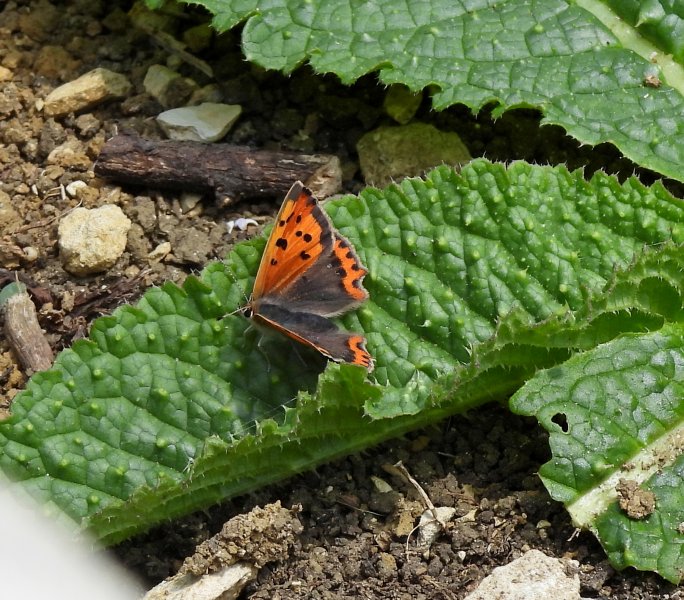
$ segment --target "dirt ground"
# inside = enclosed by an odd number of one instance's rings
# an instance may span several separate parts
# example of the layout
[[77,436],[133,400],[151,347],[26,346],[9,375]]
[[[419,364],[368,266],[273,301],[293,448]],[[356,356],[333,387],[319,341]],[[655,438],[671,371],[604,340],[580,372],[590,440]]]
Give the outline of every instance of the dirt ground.
[[[219,209],[210,199],[184,211],[177,194],[120,186],[93,176],[93,164],[106,139],[118,131],[132,131],[149,138],[162,138],[153,118],[163,109],[143,91],[142,81],[149,66],[168,62],[169,52],[126,21],[130,3],[81,0],[51,5],[44,1],[8,1],[0,17],[0,135],[0,279],[4,285],[18,273],[29,286],[51,346],[58,351],[86,334],[91,320],[139,297],[149,287],[168,280],[179,282],[210,260],[225,256],[231,245],[256,231],[228,234],[225,221],[243,216],[273,216],[280,198]],[[490,406],[386,444],[148,532],[112,550],[120,560],[151,585],[172,574],[196,545],[217,532],[228,518],[279,499],[285,507],[301,503],[304,529],[288,559],[265,567],[243,596],[253,598],[461,598],[496,567],[507,563],[531,548],[579,561],[582,597],[615,599],[684,598],[682,591],[650,573],[613,571],[592,535],[575,531],[562,506],[550,500],[535,472],[549,457],[545,436],[533,421],[515,417],[502,407]],[[239,48],[239,31],[216,38],[201,57],[214,67],[215,82],[184,63],[177,68],[200,85],[217,82],[224,102],[243,104],[243,115],[224,141],[255,147],[336,154],[343,163],[345,192],[362,189],[354,145],[364,132],[390,122],[381,109],[385,90],[372,75],[347,88],[330,76],[320,77],[303,67],[289,77],[266,72],[245,62]],[[460,134],[472,155],[507,161],[518,158],[545,164],[558,164],[632,174],[634,168],[608,146],[581,149],[558,128],[540,126],[538,113],[515,110],[493,123],[486,109],[476,118],[462,107],[431,114],[427,98],[415,118]],[[115,266],[102,275],[78,279],[62,269],[56,247],[58,219],[79,203],[87,208],[116,203],[133,222],[126,250]],[[127,75],[134,89],[124,101],[109,102],[85,114],[47,119],[38,107],[50,90],[98,66]],[[400,459],[436,505],[456,508],[457,523],[442,535],[427,554],[418,553],[401,515],[421,513],[415,492],[386,468]],[[9,409],[12,398],[25,382],[25,375],[4,339],[0,339],[0,408]],[[85,180],[89,191],[76,198],[61,195],[58,186]],[[150,262],[147,254],[160,243],[170,241],[172,253],[162,262]],[[74,154],[49,158],[54,149],[68,141],[75,146]],[[200,22],[200,12],[177,20],[180,30]]]

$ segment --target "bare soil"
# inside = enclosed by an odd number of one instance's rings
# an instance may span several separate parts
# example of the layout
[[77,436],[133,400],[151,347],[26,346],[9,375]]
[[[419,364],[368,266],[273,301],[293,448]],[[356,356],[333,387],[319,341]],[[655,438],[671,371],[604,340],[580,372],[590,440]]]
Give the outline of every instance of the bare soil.
[[[168,280],[179,282],[211,260],[223,257],[234,243],[256,231],[227,233],[225,221],[241,216],[273,216],[280,199],[218,209],[210,199],[184,211],[178,196],[153,190],[122,188],[93,176],[93,164],[105,140],[117,131],[133,131],[150,138],[161,138],[153,117],[163,109],[143,91],[142,81],[149,65],[169,62],[169,52],[127,22],[128,2],[16,0],[8,2],[0,14],[0,64],[8,71],[0,85],[0,192],[9,195],[0,219],[0,274],[3,283],[19,275],[29,286],[50,345],[58,351],[86,334],[93,319],[126,302],[133,302],[149,287]],[[425,431],[420,431],[254,493],[155,529],[113,549],[115,554],[151,586],[174,572],[198,544],[220,530],[227,518],[279,499],[285,507],[301,504],[302,531],[290,556],[263,568],[257,581],[243,593],[249,598],[461,598],[495,568],[536,547],[549,555],[579,560],[583,596],[590,598],[639,599],[683,597],[680,590],[651,573],[613,571],[592,535],[575,531],[564,508],[550,499],[535,472],[549,457],[546,436],[533,421],[512,416],[505,408],[491,405]],[[245,63],[236,31],[216,38],[202,56],[215,69],[215,82],[185,64],[173,65],[202,85],[217,82],[225,102],[243,104],[243,116],[224,141],[265,148],[338,154],[344,167],[346,192],[362,189],[354,144],[368,130],[390,122],[381,109],[385,90],[372,75],[347,88],[331,76],[317,76],[304,66],[288,78]],[[494,123],[485,109],[477,118],[461,107],[431,114],[427,98],[415,118],[460,134],[473,155],[508,161],[519,158],[535,162],[630,174],[634,168],[611,147],[581,148],[558,128],[539,126],[540,116],[532,111],[512,111]],[[63,271],[56,248],[58,219],[79,203],[88,208],[115,202],[133,222],[126,252],[112,269],[101,275],[79,279]],[[135,89],[123,102],[110,102],[85,114],[46,119],[38,105],[52,89],[98,66],[127,75]],[[400,459],[436,505],[456,508],[456,520],[426,554],[417,551],[412,527],[423,508],[414,490],[387,468]],[[3,338],[0,342],[0,408],[7,409],[27,378]],[[84,160],[49,162],[50,152],[69,138],[77,141]],[[60,195],[59,186],[76,180],[88,182],[89,192],[78,199]],[[148,252],[169,240],[173,252],[162,262],[150,262]],[[192,13],[176,21],[178,31],[201,21],[202,13]]]

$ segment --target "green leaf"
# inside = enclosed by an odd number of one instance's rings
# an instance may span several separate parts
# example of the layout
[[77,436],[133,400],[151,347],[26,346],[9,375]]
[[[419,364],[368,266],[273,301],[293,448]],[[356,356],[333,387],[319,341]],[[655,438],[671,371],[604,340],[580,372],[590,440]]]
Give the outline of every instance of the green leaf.
[[561,0],[512,0],[464,3],[447,0],[427,0],[418,7],[414,3],[379,0],[355,3],[338,0],[279,0],[264,2],[257,0],[209,0],[200,3],[214,14],[214,26],[222,32],[244,21],[243,48],[248,59],[268,68],[290,72],[307,60],[318,73],[335,73],[347,84],[376,69],[383,84],[402,83],[417,91],[431,85],[436,110],[461,102],[476,111],[491,101],[500,105],[494,115],[515,107],[534,107],[542,111],[545,123],[557,124],[581,142],[593,145],[610,141],[635,163],[681,181],[684,161],[684,71],[681,64],[682,44],[682,22],[673,7],[669,9],[656,2],[610,2],[620,13],[599,2],[568,3]]
[[660,0],[609,0],[606,4],[630,26],[636,29],[640,35],[651,41],[666,54],[670,54],[676,62],[681,64],[684,59],[684,14],[680,3]]
[[168,518],[184,514],[492,400],[506,399],[539,369],[560,364],[578,349],[591,349],[626,332],[652,332],[681,317],[684,270],[680,245],[684,237],[684,206],[657,184],[648,189],[633,178],[622,184],[602,173],[585,182],[580,172],[515,163],[509,167],[477,159],[458,173],[443,166],[422,179],[411,179],[383,190],[367,189],[358,198],[348,197],[324,205],[339,230],[351,240],[370,272],[365,281],[371,300],[341,320],[348,329],[365,333],[377,367],[370,376],[356,366],[329,365],[321,377],[322,357],[285,339],[271,338],[261,351],[245,319],[232,313],[250,290],[265,239],[238,245],[225,262],[210,264],[199,278],[188,278],[182,289],[170,284],[148,291],[136,307],[124,307],[94,323],[89,339],[60,354],[51,370],[35,375],[13,404],[13,417],[0,424],[0,468],[89,527],[104,541],[114,542]]
[[[562,365],[539,373],[512,398],[511,407],[519,414],[534,415],[549,432],[553,458],[540,469],[540,474],[552,497],[565,503],[576,525],[594,531],[614,564],[620,568],[628,566],[656,571],[676,584],[684,573],[684,404],[684,328],[680,322],[665,325],[661,331],[640,335],[626,335],[572,358]],[[619,490],[630,481],[636,501],[643,495],[648,501],[645,507],[637,501],[634,514],[619,505]]]

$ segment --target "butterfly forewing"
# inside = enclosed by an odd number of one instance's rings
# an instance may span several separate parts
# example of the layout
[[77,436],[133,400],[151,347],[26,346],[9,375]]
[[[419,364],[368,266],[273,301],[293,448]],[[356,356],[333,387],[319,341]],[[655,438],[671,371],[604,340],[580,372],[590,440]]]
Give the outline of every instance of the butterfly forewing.
[[277,216],[262,258],[253,291],[253,299],[257,300],[266,294],[276,295],[289,286],[298,279],[320,259],[321,255],[328,255],[333,247],[333,232],[329,221],[311,194],[301,183],[297,182],[289,191]]

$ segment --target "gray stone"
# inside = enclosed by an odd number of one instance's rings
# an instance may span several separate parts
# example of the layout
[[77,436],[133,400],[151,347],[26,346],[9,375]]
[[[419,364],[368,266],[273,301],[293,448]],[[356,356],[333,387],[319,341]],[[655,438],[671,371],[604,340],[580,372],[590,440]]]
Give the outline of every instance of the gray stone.
[[241,110],[240,105],[232,105],[212,103],[204,103],[197,106],[192,106],[173,109],[164,112],[157,116],[157,121],[168,137],[177,140],[186,140],[208,142],[213,142],[222,138],[240,116]]
[[441,131],[430,125],[419,122],[406,125],[393,127],[381,127],[364,135],[357,144],[361,170],[367,184],[381,187],[410,176],[417,176],[432,168],[442,164],[457,166],[462,165],[472,160],[468,150],[456,133]]

